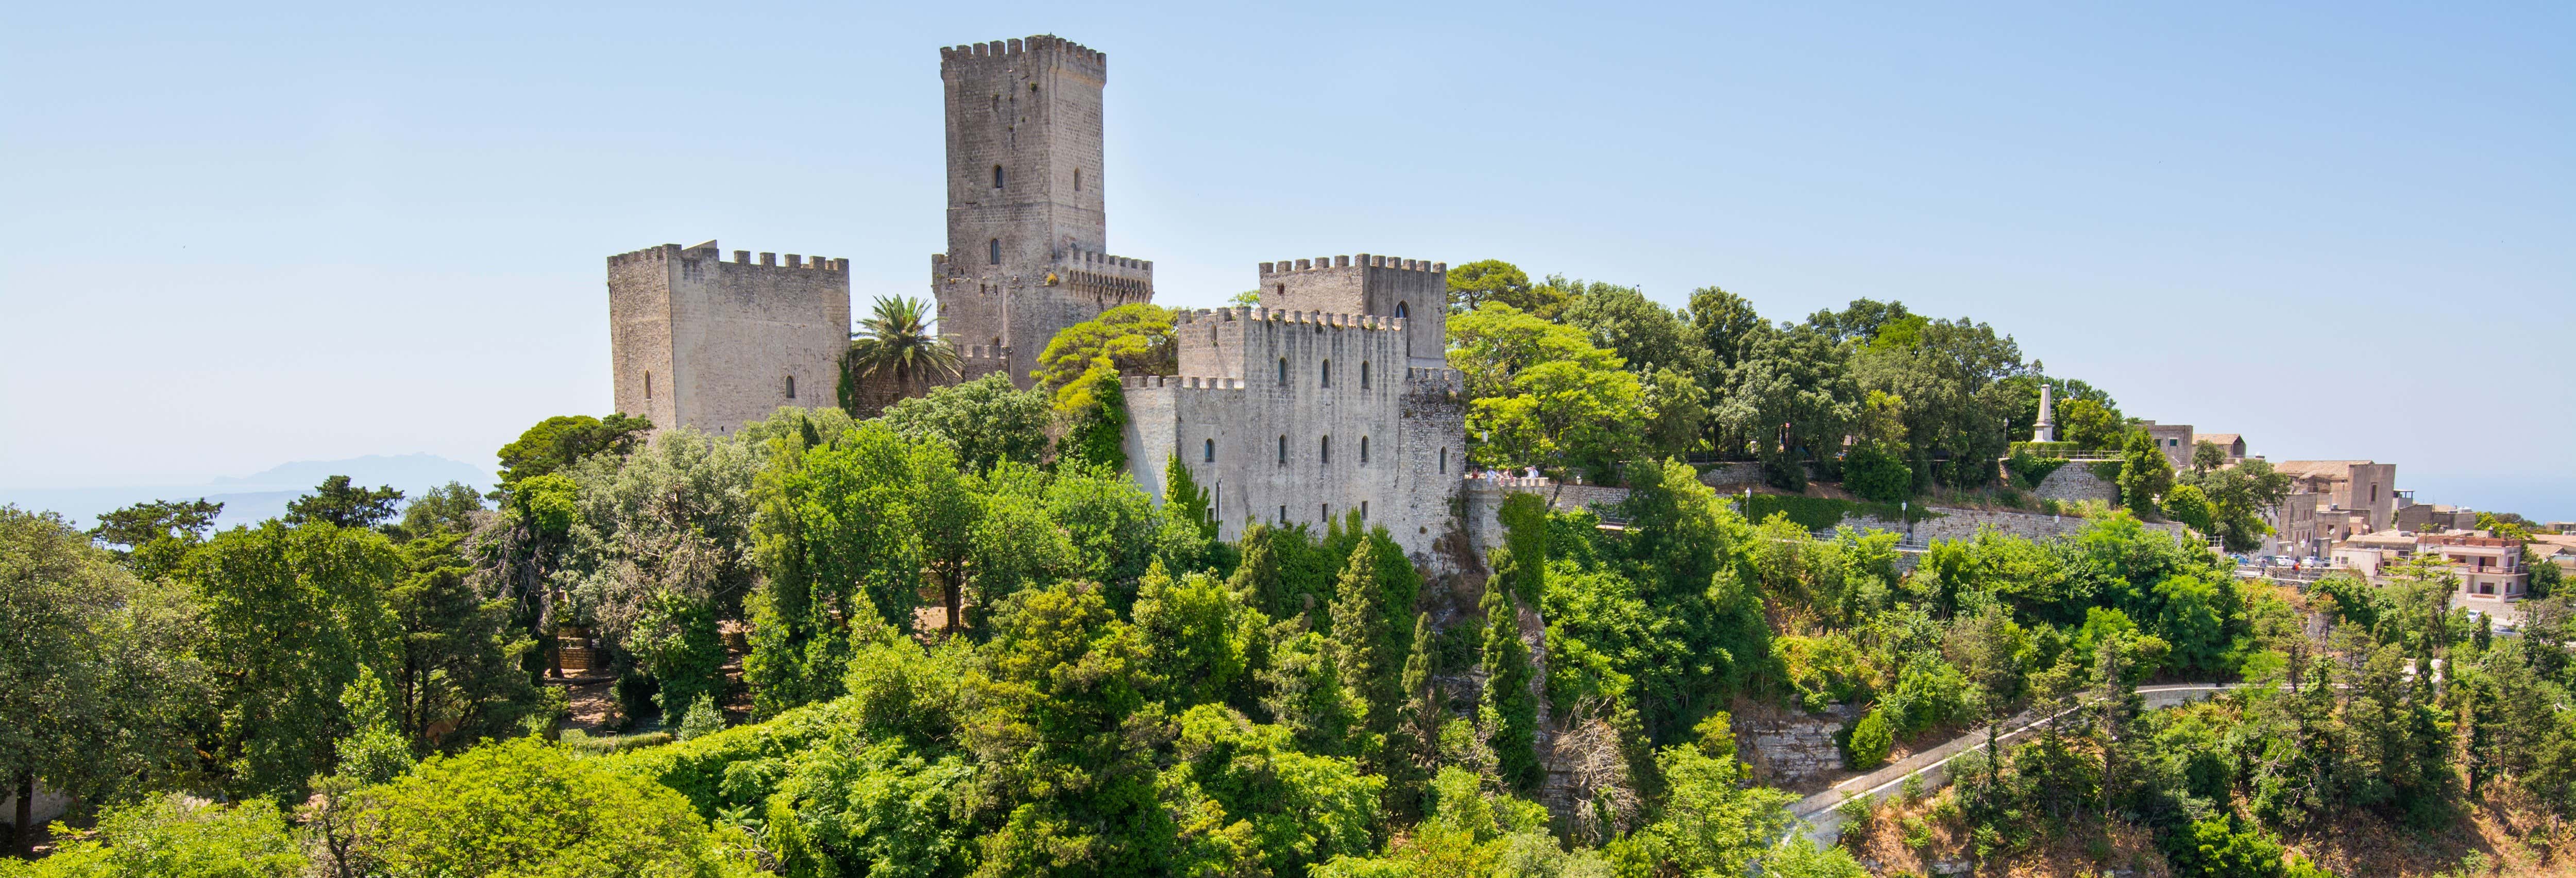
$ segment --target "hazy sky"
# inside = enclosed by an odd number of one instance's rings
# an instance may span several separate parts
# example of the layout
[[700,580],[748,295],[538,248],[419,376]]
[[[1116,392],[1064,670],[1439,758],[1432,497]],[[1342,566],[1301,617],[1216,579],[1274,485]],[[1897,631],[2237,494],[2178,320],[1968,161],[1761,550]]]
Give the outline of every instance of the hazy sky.
[[938,46],[1053,32],[1110,54],[1106,178],[1112,251],[1157,262],[1159,302],[1207,306],[1251,286],[1256,261],[1365,251],[1451,262],[1503,257],[1531,271],[1634,284],[1671,305],[1700,285],[1724,285],[1780,320],[1866,296],[1992,323],[2055,373],[2105,386],[2131,415],[2244,434],[2258,455],[2379,459],[2429,499],[2576,519],[2576,6],[2043,4],[1957,9],[1679,4],[1167,6],[1058,2],[807,6],[495,4],[12,4],[0,23],[0,487],[150,484],[249,472],[291,460],[424,451],[478,464],[532,421],[610,405],[603,257],[665,242],[851,258],[857,297],[927,292],[927,255],[943,246]]

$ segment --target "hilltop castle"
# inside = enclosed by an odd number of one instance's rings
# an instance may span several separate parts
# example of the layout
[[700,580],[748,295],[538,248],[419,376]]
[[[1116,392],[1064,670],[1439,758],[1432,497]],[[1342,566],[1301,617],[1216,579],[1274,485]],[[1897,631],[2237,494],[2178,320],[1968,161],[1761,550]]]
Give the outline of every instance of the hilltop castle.
[[[1205,489],[1229,540],[1249,521],[1320,525],[1353,513],[1387,528],[1420,561],[1449,527],[1465,464],[1459,376],[1445,365],[1446,265],[1364,254],[1260,264],[1260,306],[1186,312],[1177,318],[1180,376],[1127,376],[1127,453],[1140,485],[1159,499],[1165,461],[1177,457]],[[1153,300],[1153,263],[1108,253],[1102,115],[1107,56],[1051,35],[940,49],[946,123],[947,249],[929,262],[941,333],[958,346],[964,380],[999,372],[1028,388],[1037,356],[1059,331],[1120,305]],[[616,410],[721,433],[787,405],[832,406],[852,313],[847,260],[734,251],[731,261],[712,240],[692,247],[669,244],[608,258]]]

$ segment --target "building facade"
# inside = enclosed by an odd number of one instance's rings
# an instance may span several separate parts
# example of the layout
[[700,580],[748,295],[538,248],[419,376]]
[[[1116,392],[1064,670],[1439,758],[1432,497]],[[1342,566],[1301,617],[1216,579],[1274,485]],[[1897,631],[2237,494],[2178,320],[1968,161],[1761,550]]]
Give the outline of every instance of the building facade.
[[2394,464],[2380,464],[2366,460],[2328,460],[2320,461],[2287,461],[2274,464],[2275,469],[2292,477],[2294,493],[2312,493],[2318,495],[2322,504],[2319,508],[2320,536],[2332,540],[2359,533],[2389,530],[2395,526],[2399,494],[2394,488]]
[[1126,377],[1127,451],[1131,469],[1150,495],[1163,496],[1163,465],[1176,458],[1208,497],[1223,539],[1235,539],[1252,522],[1320,527],[1355,513],[1369,526],[1384,525],[1418,565],[1437,567],[1432,547],[1450,528],[1466,465],[1461,376],[1445,366],[1446,264],[1363,254],[1262,264],[1259,268],[1261,306],[1184,312],[1175,322],[1180,375]]
[[1006,371],[1019,387],[1029,387],[1037,356],[1059,331],[1122,304],[1152,301],[1154,265],[1149,261],[1109,254],[1106,239],[1103,110],[1107,55],[1053,36],[1032,37],[940,49],[946,127],[947,251],[931,256],[931,290],[938,304],[939,331],[975,354],[970,371]]
[[734,251],[730,262],[713,240],[689,247],[670,244],[607,257],[614,410],[650,419],[658,428],[689,426],[711,433],[726,434],[783,406],[834,406],[840,357],[847,344],[851,302],[847,260],[765,252]]

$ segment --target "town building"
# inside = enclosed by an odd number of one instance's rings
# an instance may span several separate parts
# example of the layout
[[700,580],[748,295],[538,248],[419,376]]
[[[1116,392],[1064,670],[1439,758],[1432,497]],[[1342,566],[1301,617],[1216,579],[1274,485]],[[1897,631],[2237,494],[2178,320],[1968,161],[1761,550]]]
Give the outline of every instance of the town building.
[[2366,460],[2277,461],[2272,468],[2292,477],[2294,493],[2319,494],[2319,536],[2333,542],[2352,535],[2393,529],[2399,494],[2394,488],[2394,464],[2381,464]]
[[2466,601],[2474,608],[2477,601],[2516,601],[2525,596],[2529,575],[2522,562],[2523,541],[2470,534],[2435,534],[2418,537],[2418,553],[2435,555],[2447,561],[2460,582],[2455,603]]

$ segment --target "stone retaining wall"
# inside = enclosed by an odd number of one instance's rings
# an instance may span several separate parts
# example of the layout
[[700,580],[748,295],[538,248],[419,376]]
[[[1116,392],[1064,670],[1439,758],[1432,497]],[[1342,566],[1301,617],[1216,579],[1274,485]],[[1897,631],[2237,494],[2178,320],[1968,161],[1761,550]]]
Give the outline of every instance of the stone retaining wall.
[[[1846,517],[1842,524],[1859,528],[1909,533],[1924,543],[1972,539],[1980,529],[1990,526],[2006,535],[2042,540],[2079,533],[2089,524],[2089,519],[2022,512],[1933,507],[1936,517],[1912,524],[1910,528],[1906,523],[1870,516]],[[2160,530],[2181,538],[2186,531],[2179,523],[2143,523],[2149,529]]]
[[1712,487],[1719,487],[1758,484],[1764,480],[1763,465],[1757,462],[1737,462],[1716,465],[1700,475],[1700,481]]
[[1750,766],[1753,779],[1758,783],[1779,787],[1791,787],[1840,771],[1843,757],[1833,737],[1847,721],[1853,707],[1838,704],[1825,713],[1747,711],[1734,714],[1731,726],[1736,736],[1739,756]]
[[2097,500],[2116,506],[2119,502],[2118,487],[2093,473],[2087,461],[2069,461],[2056,469],[2035,487],[2034,492],[2037,497],[2068,503]]

